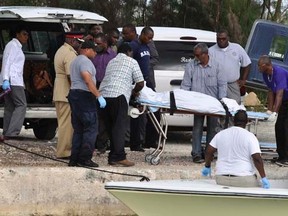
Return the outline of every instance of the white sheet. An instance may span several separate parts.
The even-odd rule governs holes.
[[[176,107],[179,109],[189,110],[194,112],[221,115],[225,115],[225,111],[222,105],[219,100],[211,96],[197,92],[192,91],[188,91],[180,89],[176,89],[174,92]],[[145,86],[140,92],[139,101],[142,103],[146,103],[160,107],[170,107],[170,91],[162,92],[155,92],[151,89]],[[236,110],[243,109],[243,107],[239,106],[235,100],[230,99],[226,98],[224,102],[228,105],[228,109],[232,112]]]
[[[188,91],[180,89],[176,89],[174,92],[175,100],[177,109],[186,110],[197,113],[209,114],[224,115],[226,114],[224,109],[222,105],[219,100],[211,96],[197,92],[192,91]],[[140,92],[139,99],[138,97],[139,102],[149,104],[156,107],[163,107],[170,108],[170,91],[160,92],[154,92],[152,89],[145,86]],[[244,106],[238,104],[235,100],[227,98],[222,98],[223,102],[225,103],[228,108],[229,112],[233,115],[238,109],[247,110]],[[247,113],[249,118],[267,119],[270,116],[265,113],[256,112],[252,112],[248,111]]]

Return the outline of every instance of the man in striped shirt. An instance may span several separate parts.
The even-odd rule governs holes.
[[[227,82],[224,74],[219,67],[219,63],[215,59],[210,57],[208,53],[208,48],[206,44],[202,43],[198,43],[194,48],[194,54],[195,58],[190,62],[186,66],[184,75],[183,80],[181,84],[181,89],[203,93],[219,99],[227,96]],[[201,142],[203,131],[203,127],[205,115],[199,114],[195,114],[194,118],[192,150],[191,154],[194,163],[199,163],[205,162],[202,156]],[[218,117],[211,116],[207,116],[207,133],[206,146],[208,145],[216,133],[216,129]]]

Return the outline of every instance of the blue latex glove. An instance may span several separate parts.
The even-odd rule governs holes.
[[[270,184],[267,178],[265,177],[261,179],[262,185],[263,188],[268,189],[270,188]]]
[[[2,89],[5,90],[10,89],[10,82],[8,80],[4,80],[2,85]]]
[[[106,106],[106,101],[103,96],[101,96],[97,98],[100,105],[100,108],[105,108]]]
[[[208,167],[203,167],[202,172],[202,176],[209,176],[207,175],[211,176],[211,167],[207,168]]]

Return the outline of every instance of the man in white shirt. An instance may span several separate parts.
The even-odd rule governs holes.
[[[238,44],[236,43],[229,42],[229,38],[227,30],[221,30],[217,32],[217,44],[209,48],[209,54],[217,60],[220,65],[220,69],[225,75],[227,79],[228,86],[227,91],[227,97],[236,100],[239,105],[241,102],[240,88],[245,85],[250,69],[251,61],[245,50]]]
[[[22,50],[22,44],[28,43],[27,42],[29,34],[24,26],[16,26],[14,38],[9,42],[7,44],[4,50],[2,62],[2,68],[0,76],[0,81],[3,90],[11,89],[11,93],[5,95],[4,99],[5,99],[4,113],[3,124],[3,134],[0,139],[0,141],[18,136],[21,130],[24,121],[26,110],[27,103],[25,94],[24,90],[23,71],[24,66],[25,58],[24,54]]]
[[[261,176],[262,188],[270,188],[270,184],[266,176],[261,155],[260,146],[258,141],[254,134],[245,129],[248,119],[246,111],[242,110],[238,110],[234,117],[234,126],[233,126],[218,133],[211,141],[206,150],[205,159],[205,166],[202,170],[202,175],[204,176],[211,175],[211,162],[216,151],[218,152],[216,166],[216,183],[221,185],[245,187],[256,187],[260,185],[256,175],[255,166]]]

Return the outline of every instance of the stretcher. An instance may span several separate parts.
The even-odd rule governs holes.
[[[200,114],[210,116],[214,116],[225,117],[225,120],[223,128],[227,128],[229,120],[229,118],[235,114],[237,110],[246,108],[238,105],[235,100],[227,99],[220,101],[215,98],[208,95],[195,92],[178,89],[171,92],[166,92],[158,93],[154,92],[148,88],[144,88],[141,92],[138,101],[143,107],[143,111],[139,112],[136,108],[130,111],[130,115],[135,117],[144,113],[147,113],[159,135],[158,144],[157,148],[153,152],[146,155],[145,157],[145,161],[153,165],[158,165],[160,162],[160,156],[164,151],[167,138],[168,124],[166,116],[175,114]],[[249,121],[248,130],[250,130],[251,125],[254,125],[254,132],[257,133],[257,125],[259,120],[268,120],[269,115],[265,113],[247,111]],[[158,121],[154,113],[156,110],[160,112],[160,121]]]

